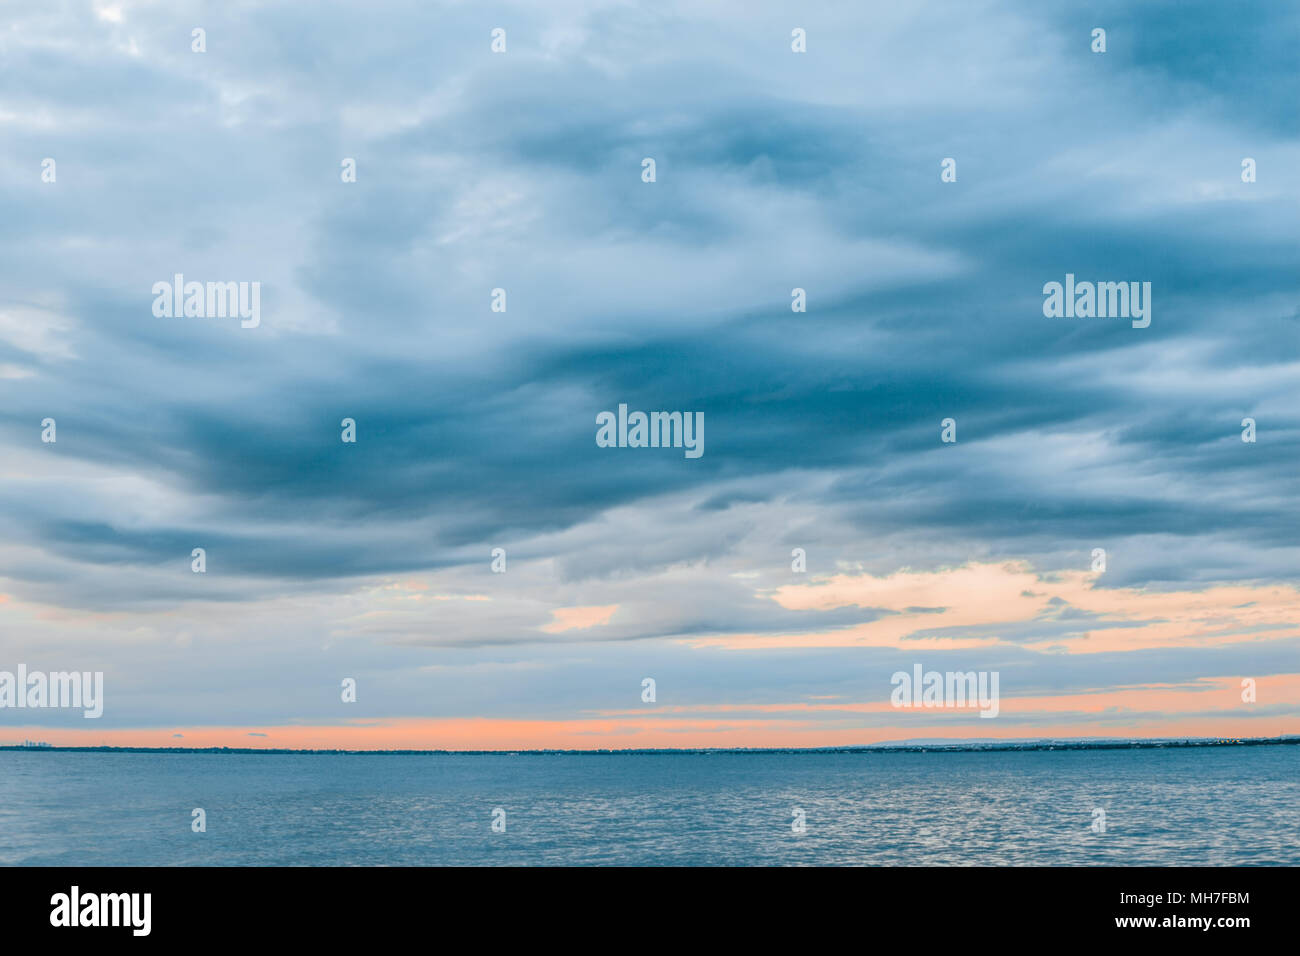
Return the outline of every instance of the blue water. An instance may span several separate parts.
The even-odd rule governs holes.
[[[944,865],[1067,864],[1167,865],[1300,864],[1300,746],[1155,750],[948,753],[476,756],[220,755],[0,752],[0,865],[356,865],[509,864]],[[206,810],[207,833],[191,832],[191,809]],[[1106,833],[1090,831],[1095,806],[1106,812]],[[492,832],[492,810],[506,810],[506,832]],[[806,833],[792,832],[793,808],[805,811]]]

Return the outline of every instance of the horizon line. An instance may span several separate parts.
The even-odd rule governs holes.
[[[453,749],[392,749],[192,747],[174,746],[158,747],[99,745],[58,746],[34,741],[20,744],[0,744],[0,751],[217,754],[278,755],[290,754],[313,755],[496,755],[501,756],[550,755],[759,754],[823,754],[889,751],[910,751],[979,752],[1001,750],[1159,749],[1177,747],[1300,745],[1300,735],[1281,735],[1272,737],[1236,738],[1026,738],[1016,740],[974,742],[950,741],[881,743],[843,746],[808,747],[635,748],[559,749],[542,748],[497,750]]]

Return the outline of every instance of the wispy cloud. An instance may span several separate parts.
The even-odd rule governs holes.
[[[9,226],[0,237],[0,581],[0,660],[106,670],[105,735],[184,733],[187,743],[302,726],[294,740],[495,740],[550,745],[629,729],[581,715],[639,707],[641,679],[655,677],[663,706],[779,706],[828,694],[863,702],[914,658],[1002,672],[1008,698],[1067,698],[1128,688],[1289,675],[1300,644],[1296,357],[1300,200],[1293,50],[1300,14],[1292,5],[920,3],[897,6],[572,2],[496,6],[385,0],[381,17],[346,2],[226,6],[61,0],[14,10],[0,41],[11,82],[0,110],[0,184]],[[594,414],[619,404],[704,411],[709,451],[699,460],[594,445]],[[1043,318],[1041,287],[1065,276],[1152,282],[1152,325]],[[262,325],[152,315],[150,287],[175,275],[262,283]],[[868,725],[681,727],[645,718],[644,739],[845,742]],[[1018,729],[1097,728],[1093,716],[1048,708]],[[1133,712],[1114,732],[1204,726],[1201,715],[1151,722]],[[401,733],[341,729],[352,715],[403,723]],[[489,30],[504,24],[510,52],[491,54]],[[360,683],[356,705],[338,703],[340,679]],[[808,53],[790,53],[792,27],[807,29]],[[1088,48],[1096,25],[1109,31],[1104,56]],[[1300,712],[1292,684],[1278,727]],[[657,182],[641,182],[642,158],[656,158]],[[940,182],[943,158],[956,158],[957,182]],[[356,420],[357,443],[340,442],[342,419]],[[192,549],[206,549],[207,572],[191,573]],[[1240,441],[1243,418],[1257,420],[1257,442]],[[508,290],[508,310],[491,311],[492,289]],[[1107,571],[1090,571],[1092,549],[1106,549]],[[40,441],[45,418],[57,420],[57,443]],[[356,159],[357,182],[340,181],[343,159]],[[791,312],[792,289],[806,290],[807,312]],[[938,440],[950,416],[959,441]]]

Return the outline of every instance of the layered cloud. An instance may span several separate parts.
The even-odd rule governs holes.
[[[641,679],[658,681],[658,704],[787,706],[829,696],[877,705],[915,659],[943,669],[1002,670],[1004,697],[1116,693],[1127,703],[1106,733],[1211,725],[1196,682],[1283,681],[1269,703],[1232,718],[1274,733],[1298,715],[1300,84],[1288,42],[1300,23],[1289,5],[48,3],[13,12],[0,36],[0,663],[106,670],[105,733],[459,720],[448,739],[508,746],[570,740],[566,722],[640,705]],[[1073,275],[1153,284],[1149,329],[1104,319],[1045,319],[1042,284]],[[707,453],[596,447],[596,415],[630,408],[700,410],[707,421]],[[154,316],[150,287],[185,277],[262,283],[262,324]],[[806,735],[763,722],[726,740],[825,743],[889,736],[861,715],[811,719]],[[1016,736],[1100,726],[1082,712],[1006,710]],[[483,722],[542,721],[509,744]],[[945,724],[944,734],[993,736],[981,720]],[[338,702],[338,681],[356,676],[357,714]],[[1125,688],[1167,686],[1159,707]],[[1107,29],[1107,53],[1090,51],[1091,29]],[[490,52],[492,29],[507,30],[507,53]],[[957,182],[940,182],[940,161],[957,160]],[[808,53],[793,54],[789,34],[807,30]],[[204,548],[207,571],[191,573],[191,549]],[[958,441],[940,442],[940,422],[953,418]],[[791,290],[807,292],[807,312],[791,312]],[[354,419],[358,440],[340,442],[341,420]],[[191,52],[192,29],[206,30],[206,53]],[[357,182],[343,183],[340,162],[356,160]]]

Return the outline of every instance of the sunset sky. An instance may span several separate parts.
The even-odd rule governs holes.
[[[459,749],[829,746],[935,738],[1262,736],[1300,733],[1300,156],[1297,4],[663,2],[403,3],[220,4],[60,0],[5,12],[0,35],[0,670],[103,671],[105,712],[0,709],[0,743]],[[596,416],[619,407],[704,413],[706,452],[596,446]],[[1043,316],[1043,285],[1065,278],[1152,283],[1152,322]],[[1001,712],[891,707],[891,674],[924,670],[999,673]],[[261,320],[154,316],[152,286],[180,273],[190,280],[261,282]],[[807,53],[791,52],[792,29],[806,30]],[[206,573],[191,572],[192,549],[206,549]],[[506,30],[507,52],[491,52],[492,29]],[[791,311],[792,289],[806,289],[807,312]],[[355,419],[357,442],[340,441],[342,419]]]

